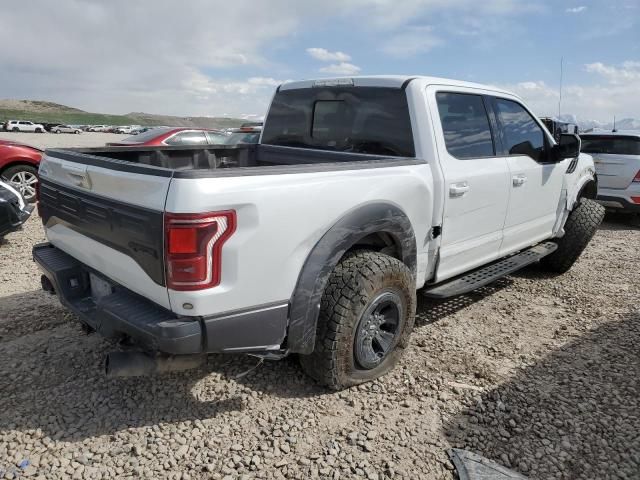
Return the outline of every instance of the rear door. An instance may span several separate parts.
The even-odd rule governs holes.
[[[444,215],[442,225],[442,236],[436,281],[440,281],[496,259],[502,242],[502,232],[507,209],[509,174],[506,159],[497,155],[486,103],[486,97],[471,88],[430,86],[426,92],[433,112],[437,112],[437,117],[432,119],[435,125],[434,132],[445,183]]]
[[[629,187],[637,173],[640,172],[640,137],[616,135],[582,135],[582,152],[587,153],[593,156],[596,172],[598,176],[599,187],[605,189],[625,189]]]
[[[563,186],[563,179],[571,159],[566,159],[557,163],[548,163],[547,156],[552,144],[552,140],[537,119],[518,100],[506,98],[493,98],[492,103],[497,121],[499,150],[507,162],[510,177],[508,182],[509,196],[509,204],[504,227],[504,237],[500,252],[505,255],[534,244],[551,236],[557,217],[557,213]]]
[[[170,307],[165,283],[164,266],[164,207],[171,179],[171,170],[108,159],[70,151],[47,151],[40,165],[40,210],[48,239],[52,244],[121,285],[166,307]]]

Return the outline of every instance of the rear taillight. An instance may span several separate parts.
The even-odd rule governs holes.
[[[640,183],[640,169],[636,174],[632,182],[635,183]]]
[[[227,239],[234,233],[236,226],[236,216],[235,211],[225,211],[200,214],[187,214],[165,213],[165,250],[167,287],[175,290],[186,291],[207,289],[218,285],[221,280],[221,254],[222,248]]]

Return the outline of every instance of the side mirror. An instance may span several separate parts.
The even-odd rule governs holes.
[[[564,133],[560,135],[558,144],[554,145],[551,152],[552,161],[559,162],[567,158],[575,158],[579,155],[581,146],[581,141],[578,135],[574,134]]]

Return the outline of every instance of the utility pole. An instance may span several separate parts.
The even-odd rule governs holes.
[[[560,66],[560,81],[559,92],[558,113],[558,117],[560,117],[561,113],[562,92],[563,74],[563,57],[561,57]]]

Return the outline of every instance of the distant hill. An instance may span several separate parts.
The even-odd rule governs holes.
[[[46,123],[55,123],[81,125],[95,125],[99,124],[114,125],[134,125],[155,126],[160,125],[186,127],[217,128],[230,128],[238,126],[246,121],[240,118],[218,117],[182,117],[134,112],[124,115],[113,115],[87,112],[76,108],[47,101],[31,100],[0,100],[0,122],[11,119],[20,119]]]
[[[613,122],[600,122],[602,121],[579,118],[572,114],[563,114],[558,118],[562,121],[577,124],[581,131],[598,130],[613,130]],[[640,120],[633,118],[625,118],[616,120],[615,128],[620,131],[625,130],[640,130]]]

